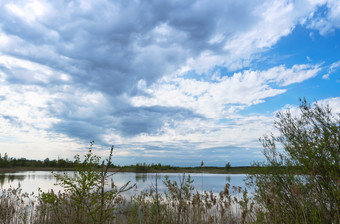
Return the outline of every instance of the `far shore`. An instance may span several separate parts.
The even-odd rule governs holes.
[[[185,168],[177,167],[173,169],[148,169],[144,171],[136,172],[136,170],[132,168],[126,167],[122,168],[110,168],[109,171],[112,172],[124,172],[147,173],[198,173],[221,174],[246,174],[250,173],[251,169],[251,167],[233,167],[227,170],[223,168],[217,167],[205,167],[201,168],[199,167],[195,167]],[[76,169],[74,168],[67,168],[47,167],[17,167],[13,168],[0,168],[0,173],[18,172],[25,171],[76,171]]]

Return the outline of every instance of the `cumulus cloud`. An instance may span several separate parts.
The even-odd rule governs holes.
[[[321,100],[317,103],[320,103],[322,105],[329,105],[329,106],[334,114],[339,114],[340,112],[340,97],[331,97],[333,98],[329,98]]]
[[[318,7],[317,10],[311,13],[307,21],[307,27],[312,29],[316,29],[319,31],[320,35],[326,35],[335,31],[335,29],[336,29],[340,28],[340,2],[336,0],[319,0],[321,1],[316,1]]]
[[[315,77],[320,71],[320,66],[316,64],[276,65],[265,70],[249,69],[257,57],[272,47],[282,38],[290,34],[298,24],[303,24],[324,34],[338,27],[338,3],[334,1],[244,1],[226,2],[222,0],[178,1],[109,1],[105,0],[87,1],[50,1],[44,0],[10,1],[4,0],[0,7],[0,121],[3,128],[1,135],[26,142],[30,138],[47,144],[50,139],[68,142],[72,140],[89,141],[93,139],[103,145],[112,142],[120,143],[133,152],[137,149],[147,155],[149,150],[175,153],[177,146],[179,154],[193,149],[206,150],[218,150],[251,146],[256,133],[264,131],[269,118],[265,116],[243,117],[239,112],[253,105],[259,104],[269,98],[285,93],[290,85]],[[323,5],[328,13],[323,17],[317,14]],[[215,67],[226,69],[221,71]],[[248,137],[241,137],[246,133]]]
[[[226,5],[224,1],[216,0],[213,4],[209,1],[202,0],[196,2],[186,1],[176,2],[162,1],[162,3],[140,1],[127,3],[103,1],[96,1],[85,4],[77,1],[55,3],[48,1],[5,2],[0,9],[2,21],[6,21],[1,24],[1,37],[7,41],[0,46],[3,54],[14,55],[21,58],[45,65],[71,76],[74,83],[83,84],[84,88],[95,88],[114,95],[125,93],[133,94],[138,80],[144,79],[149,85],[164,75],[179,72],[178,68],[186,68],[200,73],[208,70],[215,65],[224,65],[230,69],[239,68],[250,63],[252,55],[272,46],[280,38],[290,33],[296,24],[309,13],[313,11],[314,4],[306,4],[302,11],[299,4],[288,3],[280,1],[271,1],[267,2],[259,1],[240,1]]]
[[[180,77],[169,81],[163,80],[153,85],[149,88],[143,89],[149,95],[143,96],[136,96],[132,98],[132,103],[136,106],[140,106],[144,105],[151,106],[155,105],[172,106],[187,108],[205,116],[205,117],[219,119],[226,117],[232,116],[236,110],[262,102],[267,98],[275,96],[286,92],[286,89],[273,87],[273,85],[285,87],[294,83],[298,83],[315,76],[320,70],[319,65],[301,64],[303,65],[295,65],[291,68],[287,68],[283,65],[275,67],[265,71],[260,71],[246,70],[242,72],[235,73],[231,76],[213,76],[214,82],[212,80],[202,81],[194,79]]]
[[[47,66],[27,60],[22,59],[10,56],[0,55],[0,67],[2,68],[3,78],[4,79],[11,83],[45,85],[52,82],[55,83],[62,82],[66,82],[71,78],[67,74],[54,70]]]
[[[340,66],[340,61],[338,61],[333,63],[329,66],[328,71],[325,75],[322,76],[323,79],[330,79],[330,75],[336,71],[339,70]]]

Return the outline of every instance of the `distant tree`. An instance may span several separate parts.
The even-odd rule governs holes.
[[[1,156],[1,153],[0,156],[0,167],[5,168],[11,167],[12,165],[11,160],[12,162],[13,158],[9,157],[7,153],[5,153],[4,156]]]
[[[38,161],[34,160],[28,160],[26,164],[27,165],[31,167],[36,167],[37,163],[36,162]]]
[[[44,166],[42,161],[38,160],[36,162],[36,167],[43,167]]]
[[[50,161],[49,162],[49,166],[52,167],[58,167],[57,159],[56,161],[55,159]]]
[[[49,164],[50,162],[49,158],[46,158],[43,162],[43,166],[45,167],[49,167],[51,165]]]
[[[333,114],[328,106],[319,105],[317,103],[312,106],[304,99],[300,100],[300,114],[294,116],[289,110],[285,112],[279,112],[277,115],[277,121],[273,122],[280,135],[278,136],[265,136],[260,139],[264,148],[263,152],[266,158],[266,162],[260,163],[254,165],[261,168],[261,174],[254,174],[249,176],[249,183],[254,186],[256,190],[254,196],[256,203],[261,209],[258,213],[257,219],[267,223],[340,223],[340,114]]]
[[[57,164],[58,167],[61,168],[66,168],[67,162],[63,159],[58,159]]]
[[[17,159],[15,158],[14,157],[11,161],[11,166],[14,167],[18,166]]]
[[[4,166],[4,158],[3,160],[2,156],[0,152],[0,168],[3,168]]]
[[[142,164],[137,163],[135,166],[135,171],[138,172],[147,172],[148,168],[145,162]]]
[[[23,158],[19,158],[17,161],[18,166],[23,167],[28,166],[27,161],[27,159],[22,157]]]
[[[227,162],[225,166],[225,169],[228,170],[232,167],[231,166],[229,162]]]

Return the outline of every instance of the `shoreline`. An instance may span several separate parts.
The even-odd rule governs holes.
[[[159,169],[149,169],[141,171],[136,171],[135,169],[131,168],[109,168],[109,172],[121,172],[144,173],[195,173],[222,174],[249,174],[251,170],[251,168],[245,167],[235,167],[228,170],[226,170],[222,168],[187,168],[165,169],[167,170]],[[27,171],[76,171],[76,169],[74,168],[67,168],[47,167],[18,167],[14,168],[0,168],[0,173],[6,173]]]

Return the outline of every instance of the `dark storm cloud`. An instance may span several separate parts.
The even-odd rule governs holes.
[[[90,139],[94,140],[99,143],[107,144],[101,141],[104,134],[109,134],[109,131],[113,131],[123,136],[128,137],[134,136],[142,133],[153,134],[161,134],[161,129],[165,122],[171,127],[174,121],[180,121],[195,118],[203,118],[203,117],[186,109],[173,107],[163,107],[159,106],[147,107],[134,107],[125,105],[125,106],[116,111],[111,112],[111,114],[104,114],[96,116],[88,117],[82,119],[74,117],[66,111],[63,116],[63,121],[56,124],[51,128],[52,131],[63,133],[73,137],[87,141]],[[66,108],[72,108],[71,104],[70,107],[67,106]]]
[[[32,85],[39,85],[52,94],[63,94],[63,85],[86,92],[101,92],[110,101],[111,96],[123,102],[123,97],[144,94],[136,88],[139,81],[144,80],[148,86],[166,74],[170,74],[180,68],[188,59],[197,57],[204,51],[209,50],[218,55],[222,48],[223,41],[231,35],[242,31],[253,24],[257,18],[250,12],[256,1],[240,1],[226,5],[226,1],[144,1],[139,1],[84,1],[84,8],[79,1],[40,1],[46,5],[41,16],[35,16],[29,9],[22,14],[13,9],[11,1],[5,1],[0,8],[0,31],[6,34],[10,40],[10,44],[0,49],[2,54],[44,65],[59,72],[67,74],[70,78],[66,80],[58,80],[50,79],[46,82],[22,78],[29,75],[29,70],[0,68],[7,76],[6,81],[11,84]],[[80,104],[76,98],[68,99],[67,93],[64,98],[60,98],[58,104],[64,105],[61,109],[51,104],[50,114],[62,121],[52,126],[51,130],[89,141],[94,138],[99,139],[110,129],[124,136],[133,136],[141,133],[156,134],[166,122],[171,125],[175,121],[180,121],[197,117],[201,117],[188,110],[175,107],[134,107],[126,102],[119,104],[114,103],[108,108],[97,108],[94,115],[90,117],[77,117],[73,112],[88,105]],[[24,9],[26,2],[16,2],[18,9]],[[210,42],[217,35],[221,36],[222,42]]]
[[[31,22],[26,21],[19,17],[5,6],[0,8],[1,27],[4,32],[20,39],[22,43],[22,50],[8,49],[6,53],[47,65],[71,75],[74,83],[83,84],[85,88],[94,88],[112,94],[130,93],[135,87],[138,80],[143,79],[151,83],[166,73],[175,70],[189,58],[197,56],[200,52],[210,49],[216,50],[216,44],[209,43],[210,38],[219,33],[225,36],[250,25],[254,19],[251,13],[249,3],[236,3],[226,7],[224,1],[122,1],[96,1],[92,3],[89,9],[82,9],[77,1],[67,1],[63,2],[51,2],[46,15]],[[170,30],[169,34],[155,33],[155,28],[165,24]],[[162,41],[158,40],[161,35],[165,35]],[[57,57],[61,62],[55,63]],[[229,30],[224,30],[227,25]]]
[[[52,130],[59,133],[63,133],[69,135],[67,136],[87,141],[91,141],[93,140],[100,144],[103,144],[102,138],[101,134],[103,133],[103,127],[102,127],[89,123],[89,121],[83,121],[67,120],[63,120],[55,125]]]
[[[131,136],[143,133],[155,134],[159,133],[160,129],[164,123],[169,123],[170,127],[174,121],[182,121],[187,119],[198,118],[204,118],[201,116],[196,114],[189,110],[181,108],[173,107],[168,107],[154,106],[152,107],[133,107],[127,110],[123,111],[119,114],[121,127],[120,128],[121,133],[126,136]]]

